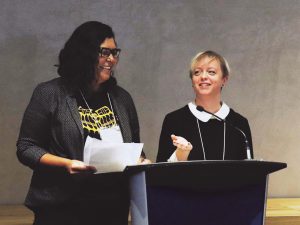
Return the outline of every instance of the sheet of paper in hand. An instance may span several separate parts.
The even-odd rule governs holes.
[[[96,167],[97,171],[96,173],[119,172],[124,170],[126,166],[130,165],[134,165],[138,162],[144,143],[114,143],[102,141],[95,138],[92,138],[88,136],[85,143],[84,152],[84,163],[92,166]]]

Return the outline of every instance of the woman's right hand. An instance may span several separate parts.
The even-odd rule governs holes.
[[[193,147],[191,143],[189,142],[184,138],[180,136],[177,136],[173,134],[172,133],[171,137],[174,146],[177,147],[176,152],[176,156],[178,161],[185,161],[187,160],[191,150],[192,150]]]
[[[87,165],[83,162],[78,160],[71,160],[69,161],[71,162],[67,163],[66,168],[69,173],[72,174],[85,172],[89,172],[93,173],[96,172],[96,168],[92,166]]]
[[[189,142],[184,138],[180,136],[177,136],[173,134],[172,133],[171,137],[173,141],[173,145],[177,147],[178,150],[183,151],[191,151],[193,147],[190,142]]]
[[[52,154],[46,153],[40,159],[40,163],[43,165],[53,167],[59,167],[64,168],[71,174],[86,172],[88,172],[92,173],[96,172],[96,168],[95,167],[84,164],[84,162],[78,160],[74,160],[62,157],[57,156]]]

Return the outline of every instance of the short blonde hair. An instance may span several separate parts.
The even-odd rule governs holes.
[[[213,51],[207,50],[208,51],[200,52],[193,57],[190,64],[190,69],[189,74],[191,79],[192,78],[195,66],[195,64],[205,57],[214,58],[218,60],[220,64],[221,69],[223,76],[224,77],[228,77],[230,72],[230,68],[228,63],[226,59],[224,57],[217,53]]]

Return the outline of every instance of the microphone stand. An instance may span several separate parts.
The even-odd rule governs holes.
[[[252,160],[251,156],[251,152],[249,143],[245,134],[241,129],[235,126],[229,122],[228,122],[225,120],[212,113],[207,111],[201,106],[197,106],[196,109],[201,112],[202,112],[202,111],[207,113],[213,116],[218,119],[218,120],[223,122],[229,125],[240,132],[243,135],[246,149],[247,156],[247,160]]]

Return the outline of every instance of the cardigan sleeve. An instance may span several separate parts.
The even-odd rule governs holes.
[[[38,165],[40,159],[43,155],[47,153],[47,144],[49,143],[50,131],[50,115],[51,99],[54,94],[44,89],[45,85],[41,84],[36,87],[34,91],[30,101],[24,113],[19,135],[17,142],[17,156],[20,162],[29,167],[33,169]]]
[[[168,160],[175,150],[176,149],[172,142],[171,135],[174,131],[173,129],[173,125],[172,121],[168,115],[167,115],[164,120],[163,123],[159,141],[159,145],[158,152],[156,160],[158,162],[164,162],[168,161]]]

